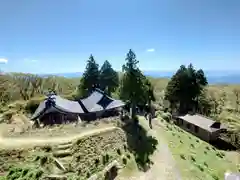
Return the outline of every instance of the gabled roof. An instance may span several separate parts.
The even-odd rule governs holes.
[[[101,105],[97,104],[102,98],[103,96],[103,94],[97,91],[94,91],[91,95],[86,98],[80,100],[84,106],[86,108],[87,112],[92,112],[99,111],[103,110],[103,107]]]
[[[56,95],[53,95],[49,97],[54,101],[53,106],[60,111],[70,113],[74,113],[79,114],[84,113],[84,112],[80,104],[76,101],[72,101],[68,100]],[[31,119],[35,119],[39,117],[41,114],[45,112],[46,108],[46,103],[48,100],[49,99],[45,99],[43,102],[42,101],[33,115]]]
[[[220,129],[225,129],[226,127],[219,122],[217,122],[207,117],[203,116],[199,114],[195,114],[191,115],[192,114],[187,114],[183,116],[177,116],[177,118],[179,118],[187,122],[195,125],[210,132],[213,132]]]
[[[94,112],[98,111],[107,110],[115,108],[124,106],[125,104],[124,102],[120,100],[116,100],[108,96],[102,91],[98,89],[96,89],[91,95],[84,99],[80,100],[88,112]]]

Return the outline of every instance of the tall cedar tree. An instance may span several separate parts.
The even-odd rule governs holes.
[[[99,77],[100,73],[98,67],[99,69],[99,66],[94,59],[94,58],[91,54],[87,63],[86,68],[80,81],[79,89],[80,95],[81,96],[83,97],[86,96],[94,90],[95,88],[99,88]]]
[[[188,67],[183,66],[185,65],[180,66],[179,70],[173,76],[169,82],[167,86],[165,95],[165,99],[169,101],[172,109],[177,109],[178,112],[183,113],[193,110],[193,108],[198,109],[198,104],[199,100],[198,99],[202,92],[204,88],[208,83],[203,71],[201,69],[196,71],[191,63]]]
[[[119,84],[119,80],[118,73],[115,71],[114,70],[109,62],[106,60],[102,66],[100,72],[100,88],[104,91],[109,95],[111,95],[111,93],[115,91]]]
[[[125,60],[126,60],[126,64],[124,65],[123,66],[123,76],[121,80],[120,93],[120,97],[125,101],[131,105],[132,111],[131,116],[132,114],[132,118],[134,118],[136,110],[136,106],[139,105],[144,105],[155,99],[153,92],[153,89],[151,84],[147,79],[142,73],[138,67],[137,68],[138,61],[137,61],[135,53],[130,49]]]

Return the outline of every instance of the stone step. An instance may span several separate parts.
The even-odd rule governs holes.
[[[67,176],[61,175],[49,175],[43,178],[45,180],[67,180]]]
[[[70,150],[58,150],[53,152],[53,156],[57,158],[63,158],[69,156],[73,155],[72,154],[72,151]]]
[[[62,171],[66,172],[66,168],[64,166],[61,161],[60,161],[56,158],[54,158],[54,162],[58,169],[60,169]]]
[[[56,150],[66,150],[71,148],[72,147],[72,143],[70,144],[71,143],[67,144],[63,144],[59,145],[54,148]]]

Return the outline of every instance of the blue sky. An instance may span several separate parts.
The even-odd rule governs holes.
[[[121,0],[117,1],[109,0],[1,0],[0,4],[0,68],[4,71],[16,71],[36,73],[51,73],[74,72],[84,71],[86,61],[92,52],[97,62],[101,65],[105,59],[110,61],[115,69],[120,69],[125,60],[125,55],[131,47],[134,50],[140,63],[140,68],[146,70],[174,70],[182,64],[187,64],[191,62],[198,68],[210,70],[240,70],[240,0],[234,0]]]

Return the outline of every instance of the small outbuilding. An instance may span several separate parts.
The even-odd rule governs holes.
[[[219,137],[220,133],[226,130],[226,126],[225,126],[219,122],[217,122],[209,118],[199,114],[185,114],[187,115],[179,116],[175,116],[176,124],[185,130],[206,141],[209,142],[217,140]]]

